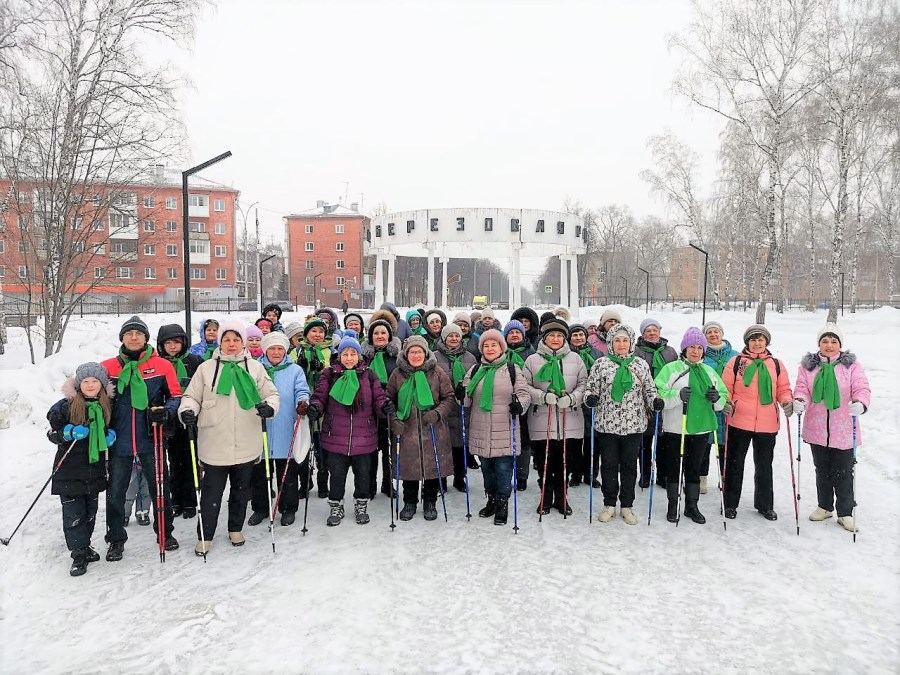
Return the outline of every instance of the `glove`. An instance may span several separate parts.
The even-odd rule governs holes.
[[[168,412],[165,407],[160,406],[156,407],[152,407],[149,414],[151,422],[155,424],[164,424],[168,421],[169,417]]]
[[[555,393],[550,392],[546,392],[543,396],[543,404],[550,406],[557,405],[558,398]]]
[[[521,403],[517,399],[513,399],[509,406],[509,412],[512,417],[516,417],[520,416],[524,413],[524,409]]]
[[[89,429],[82,425],[76,425],[68,424],[64,428],[63,435],[64,440],[68,441],[77,440],[82,440],[88,437],[89,433]]]
[[[322,410],[315,405],[309,405],[306,412],[310,422],[314,422],[320,418],[322,414]]]
[[[274,410],[272,406],[265,402],[261,402],[255,406],[258,416],[264,419],[272,418],[275,414]]]
[[[848,410],[852,417],[858,417],[866,412],[866,407],[862,402],[858,401],[852,401],[848,406]]]
[[[805,401],[801,399],[794,399],[793,404],[793,409],[795,413],[799,414],[803,414],[805,411]]]
[[[723,408],[723,412],[726,416],[730,416],[734,414],[735,406],[734,402],[728,400],[725,404]]]
[[[454,388],[454,394],[457,400],[461,403],[464,401],[466,393],[465,388],[461,382]]]
[[[679,396],[680,400],[684,403],[688,403],[691,397],[692,392],[690,387],[684,387],[679,391]]]
[[[665,403],[663,399],[657,396],[653,401],[652,406],[654,412],[662,412],[665,407]]]
[[[308,360],[305,355],[305,353],[301,352],[297,361],[297,363],[305,372],[309,371],[310,364]]]
[[[406,426],[404,422],[394,417],[391,422],[391,428],[394,436],[401,436],[405,431]]]
[[[570,408],[573,404],[571,396],[567,394],[558,397],[556,403],[557,407],[562,408]]]
[[[197,416],[192,410],[186,410],[180,413],[180,418],[182,422],[185,426],[197,426]]]
[[[324,363],[318,359],[314,359],[310,364],[312,372],[321,372],[324,368]]]
[[[706,400],[707,400],[711,403],[715,404],[721,397],[718,391],[714,386],[710,386],[705,396]]]
[[[381,411],[384,416],[389,418],[395,415],[397,411],[396,406],[392,400],[386,399],[382,406]]]
[[[301,417],[307,414],[307,411],[309,407],[309,400],[303,400],[297,403],[296,410],[297,414]]]
[[[105,439],[107,447],[111,447],[115,443],[117,436],[115,430],[109,429],[106,435]]]
[[[437,410],[429,410],[422,413],[422,419],[424,423],[429,425],[433,425],[437,424],[440,420],[440,415]]]
[[[793,413],[793,405],[792,401],[785,401],[780,404],[786,417],[790,417]]]
[[[594,394],[590,394],[584,398],[585,405],[589,408],[596,408],[599,403],[599,396]]]

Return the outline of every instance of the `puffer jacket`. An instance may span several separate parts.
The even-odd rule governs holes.
[[[402,343],[406,338],[411,336],[412,334],[409,324],[402,318],[396,306],[390,302],[383,302],[379,309],[390,311],[397,321],[397,328],[395,337],[397,337]]]
[[[421,421],[421,411],[413,404],[409,419],[403,422],[405,428],[400,437],[400,456],[395,458],[402,480],[418,480],[453,476],[453,460],[447,421],[453,409],[457,404],[450,379],[437,364],[434,354],[429,352],[421,368],[425,373],[440,419],[434,426],[440,469],[440,477],[434,462],[434,447],[429,426]],[[400,387],[414,371],[401,352],[397,359],[397,367],[389,378],[386,394],[397,405]]]
[[[704,362],[711,367],[722,377],[724,370],[731,358],[738,355],[738,353],[727,340],[723,340],[723,345],[717,348],[708,346],[704,354]],[[724,445],[726,429],[725,428],[726,422],[724,413],[717,410],[716,415],[718,424],[717,433],[718,443]],[[710,435],[709,443],[713,443],[714,437]]]
[[[868,410],[871,396],[870,386],[866,374],[854,355],[849,352],[841,352],[838,357],[840,365],[835,367],[835,374],[840,394],[840,405],[837,409],[828,411],[824,402],[812,403],[813,384],[822,362],[826,358],[817,353],[809,353],[801,360],[793,398],[805,401],[806,410],[803,416],[802,437],[807,443],[838,449],[853,449],[852,417],[848,408],[850,402],[859,400]],[[857,420],[857,445],[862,445],[862,433],[860,424]]]
[[[520,307],[512,312],[510,319],[521,321],[522,317],[528,319],[530,327],[525,336],[526,341],[530,344],[533,349],[537,349],[540,339],[539,318],[535,310],[529,307]]]
[[[490,411],[483,411],[480,406],[480,399],[484,384],[484,378],[479,382],[472,393],[465,401],[470,410],[470,420],[468,432],[469,450],[476,455],[489,458],[513,455],[511,421],[509,407],[514,397],[523,407],[527,407],[530,401],[530,393],[524,373],[520,367],[514,365],[515,383],[511,381],[506,353],[494,362],[499,365],[494,376],[493,401]],[[517,433],[515,454],[520,454],[522,446],[522,435]],[[464,387],[468,387],[474,372],[474,368],[467,373],[463,381]],[[491,364],[482,357],[478,368],[483,368]]]
[[[747,366],[753,362],[754,358],[746,349],[737,356],[731,359],[725,367],[722,378],[728,391],[728,397],[734,407],[734,412],[726,421],[729,426],[753,432],[766,433],[777,433],[780,428],[780,417],[778,404],[793,400],[788,374],[783,363],[776,367],[774,358],[768,350],[759,356],[765,360],[773,385],[773,404],[764,406],[760,403],[758,391],[758,375],[754,374],[749,386],[743,384],[743,375]]]
[[[401,348],[401,343],[399,339],[394,336],[382,350],[377,350],[372,344],[368,342],[362,345],[363,351],[363,356],[367,364],[371,366],[377,351],[384,351],[384,363],[388,378],[396,367],[397,361],[397,357]],[[383,387],[386,387],[387,381],[381,383]]]
[[[253,360],[245,349],[236,355],[223,355],[217,347],[209,359],[198,368],[181,400],[179,415],[188,409],[197,415],[198,434],[197,447],[200,462],[216,466],[231,466],[256,460],[262,452],[262,434],[261,419],[252,406],[249,410],[242,409],[235,394],[221,395],[215,392],[222,362],[238,362],[252,376],[262,400],[270,405],[277,415],[280,405],[280,397],[275,385],[260,362]]]
[[[213,350],[218,347],[218,342],[210,343],[207,342],[205,336],[205,331],[207,326],[211,319],[206,319],[201,321],[198,331],[199,338],[198,342],[191,346],[189,350],[189,353],[205,359],[209,358]]]
[[[666,365],[656,377],[656,384],[660,397],[665,401],[665,407],[663,413],[663,431],[680,435],[682,422],[683,404],[680,398],[680,389],[689,386],[689,366],[684,360],[680,359]],[[712,385],[716,387],[720,397],[715,404],[711,404],[714,412],[721,411],[726,403],[728,392],[722,380],[713,368],[701,362],[701,366],[709,378]],[[689,427],[687,433],[691,435],[710,434],[713,430],[712,425],[707,428],[699,429],[693,429],[692,421],[689,414],[688,421]],[[724,438],[720,437],[720,441],[724,443]]]
[[[337,454],[352,455],[370,454],[377,449],[377,418],[383,417],[382,408],[386,399],[384,391],[376,375],[370,371],[364,361],[360,360],[356,368],[358,379],[360,386],[352,405],[343,405],[328,395],[336,382],[346,369],[338,360],[322,373],[311,399],[311,405],[315,405],[322,412],[321,421],[320,442],[323,449]]]
[[[551,440],[562,440],[566,438],[583,439],[584,431],[582,404],[588,373],[581,358],[570,349],[566,343],[556,352],[563,354],[562,370],[567,392],[572,399],[572,407],[568,408],[564,417],[563,411],[555,406],[547,406],[542,402],[550,382],[539,382],[535,380],[535,375],[546,362],[544,355],[551,355],[555,353],[541,340],[535,353],[527,359],[523,370],[528,384],[531,404],[528,421],[530,438],[534,440],[546,438],[549,418]],[[565,416],[565,434],[563,435],[563,420]],[[557,427],[557,417],[560,423]]]
[[[289,363],[285,368],[274,372],[272,379],[280,397],[280,408],[275,416],[267,421],[267,428],[270,458],[279,459],[286,459],[289,455],[294,435],[294,426],[297,420],[296,405],[302,401],[308,401],[310,397],[310,390],[302,369],[285,357]],[[263,356],[259,361],[265,368],[272,367],[267,357]]]
[[[614,401],[611,394],[613,381],[619,366],[609,358],[604,357],[596,360],[591,369],[585,390],[585,396],[592,395],[598,396],[599,400],[595,415],[594,429],[600,433],[623,435],[646,432],[648,423],[648,414],[657,395],[657,389],[648,365],[643,359],[635,357],[627,367],[633,378],[633,387],[624,394],[621,402]],[[632,333],[631,349],[625,358],[634,355],[634,341]]]
[[[673,347],[669,346],[666,338],[660,338],[659,343],[649,343],[642,337],[638,337],[636,345],[635,354],[646,361],[652,372],[654,378],[659,374],[653,370],[653,355],[652,351],[646,351],[646,349],[655,350],[662,346],[662,356],[665,362],[668,363],[675,361],[679,358],[678,354]]]
[[[438,342],[434,353],[438,366],[442,368],[456,388],[452,376],[452,364],[448,354],[459,357],[466,373],[477,363],[476,358],[461,345],[456,350],[450,350],[442,339]],[[455,405],[448,421],[452,447],[463,447],[463,441],[461,425],[460,405]]]
[[[588,343],[598,351],[602,355],[606,355],[608,352],[608,345],[606,339],[606,332],[599,332],[596,334],[588,336]]]

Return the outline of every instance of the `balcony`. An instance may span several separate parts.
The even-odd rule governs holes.
[[[188,201],[188,212],[190,217],[196,217],[209,218],[209,195],[202,195],[190,194]]]
[[[111,252],[109,257],[112,263],[130,263],[138,261],[138,254],[136,250],[134,251],[129,251]]]
[[[191,263],[195,265],[209,265],[211,261],[210,254],[210,238],[208,233],[204,232],[189,232],[190,254]]]

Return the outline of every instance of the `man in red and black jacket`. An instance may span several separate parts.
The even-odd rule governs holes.
[[[107,541],[109,545],[106,557],[107,562],[121,560],[127,535],[124,525],[126,492],[131,476],[133,462],[136,457],[143,468],[152,496],[156,495],[153,425],[159,425],[160,429],[168,422],[175,419],[182,392],[172,363],[158,356],[148,344],[150,336],[146,324],[136,315],[124,322],[118,335],[122,343],[117,357],[101,362],[116,387],[110,426],[116,433],[116,441],[109,451],[109,474],[106,501]],[[180,547],[173,535],[173,518],[169,494],[169,475],[164,461],[163,491],[165,503],[165,549],[171,551]],[[154,531],[158,532],[157,514],[154,509]]]

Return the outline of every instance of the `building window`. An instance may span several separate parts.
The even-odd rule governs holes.
[[[206,223],[198,222],[189,222],[189,231],[192,232],[201,233],[206,232]]]
[[[305,227],[305,233],[308,234],[313,234],[313,225],[311,224],[306,224]]]
[[[132,268],[128,267],[116,267],[116,278],[121,279],[132,279],[134,276]]]
[[[344,269],[345,265],[344,260],[336,260],[336,269]]]
[[[26,249],[26,246],[24,241],[19,241],[18,244],[18,252],[21,253],[25,253]]]
[[[132,192],[114,192],[111,197],[111,203],[117,206],[137,206],[137,194]]]
[[[0,279],[4,278],[5,276],[5,266],[0,266]]]
[[[94,244],[94,249],[93,251],[95,255],[104,255],[105,253],[105,244],[101,243],[99,244]]]
[[[170,280],[174,280],[178,278],[178,269],[176,268],[167,268],[167,278]]]
[[[94,194],[91,199],[93,206],[98,207],[101,205],[102,201],[102,197],[98,194]]]
[[[492,218],[485,218],[484,221],[484,230],[487,231],[492,231],[493,227],[493,223]]]
[[[223,223],[215,223],[214,228],[214,233],[217,235],[223,235],[226,233],[225,224]]]
[[[132,217],[127,214],[119,213],[111,213],[109,217],[110,219],[110,231],[115,232],[129,228],[132,224]]]
[[[166,256],[174,257],[178,255],[177,248],[177,244],[166,244]]]
[[[178,209],[178,201],[176,197],[167,197],[165,201],[165,209]]]
[[[94,270],[94,278],[97,279],[101,279],[105,278],[105,269],[102,267],[95,267]]]
[[[101,231],[105,229],[105,224],[103,218],[96,218],[92,224],[92,228],[90,228],[94,231]]]
[[[306,294],[306,302],[309,303],[313,303],[314,301],[314,295],[312,294]]]
[[[343,234],[345,230],[343,229],[345,228],[344,224],[336,224],[335,227],[335,233],[338,234]]]
[[[28,274],[27,266],[21,264],[18,268],[18,276],[21,278],[26,278]]]
[[[72,231],[80,231],[83,226],[83,217],[75,217],[72,222]]]
[[[111,252],[116,254],[137,253],[137,244],[132,242],[124,241],[115,241],[111,243]]]
[[[154,208],[155,206],[155,198],[152,196],[148,196],[144,197],[143,202],[145,208]]]
[[[0,254],[5,253],[5,241],[1,240],[0,241]]]
[[[166,224],[166,231],[169,232],[173,232],[171,233],[177,232],[178,228],[178,223],[175,221],[167,221]]]
[[[190,270],[190,276],[192,280],[206,280],[206,268],[193,268],[193,266]]]
[[[19,203],[30,203],[30,192],[26,191],[19,191],[17,195],[17,199]]]
[[[541,219],[537,221],[536,232],[538,233],[542,233],[545,231],[544,224],[544,220]]]
[[[209,254],[209,242],[204,240],[190,240],[189,251],[193,254]]]
[[[144,268],[144,276],[145,280],[156,280],[156,272],[155,268]]]
[[[339,288],[345,285],[345,277],[339,276],[335,278],[336,280],[336,284]]]
[[[144,232],[148,232],[151,233],[155,232],[155,222],[151,220],[143,220],[143,228]]]
[[[314,248],[313,242],[305,242],[305,251],[307,252],[311,252],[315,249]]]
[[[214,202],[214,210],[217,212],[225,212],[225,200],[221,199],[215,199]]]
[[[84,252],[84,242],[81,241],[77,242],[72,242],[72,254],[80,254]],[[2,245],[0,245],[0,253],[2,253]]]
[[[144,244],[144,255],[149,256],[154,256],[156,253],[156,248],[155,244]]]
[[[191,194],[189,197],[189,207],[208,207],[208,195],[195,195]]]
[[[222,281],[226,280],[226,269],[224,268],[216,268],[216,280],[218,280]]]
[[[215,248],[215,257],[226,257],[226,249],[227,247],[223,245],[216,245]]]
[[[336,242],[335,247],[335,251],[338,252],[343,252],[344,250],[344,243],[342,242]]]
[[[305,263],[305,269],[314,269],[314,261],[312,260],[306,260]]]

